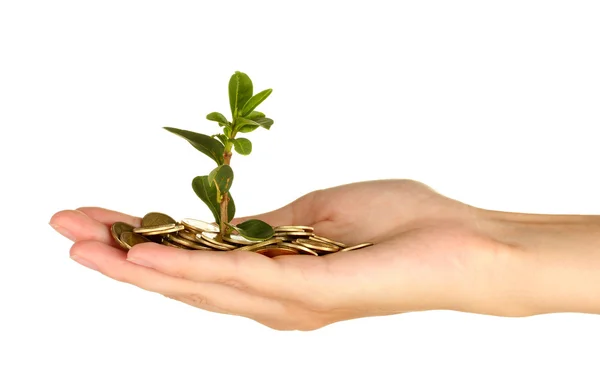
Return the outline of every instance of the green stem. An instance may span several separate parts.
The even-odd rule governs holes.
[[[229,221],[228,216],[228,209],[229,197],[228,193],[225,193],[222,200],[220,204],[220,231],[218,239],[222,241],[223,235],[229,235],[230,231],[226,223]],[[232,143],[228,141],[225,146],[224,155],[224,161],[223,165],[230,165]]]

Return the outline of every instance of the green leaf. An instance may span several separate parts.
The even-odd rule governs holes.
[[[212,213],[217,224],[220,224],[220,205],[217,200],[218,192],[216,186],[211,186],[208,180],[208,176],[199,176],[193,179],[192,184],[193,189],[196,194],[207,206]],[[228,222],[234,218],[236,210],[235,204],[231,195],[229,192],[228,213]]]
[[[233,143],[235,151],[242,155],[248,155],[251,153],[252,149],[252,144],[249,139],[243,138],[238,138],[233,140]]]
[[[261,112],[256,111],[252,111],[251,113],[244,117],[247,119],[254,120],[255,120],[259,118],[264,118],[265,116],[265,114]]]
[[[225,126],[229,125],[229,121],[228,123],[224,123],[220,122],[218,123],[220,127],[227,127]]]
[[[173,133],[187,140],[192,146],[212,159],[219,165],[223,164],[224,145],[209,136],[185,130],[169,127],[163,127],[168,131]]]
[[[241,110],[244,104],[252,97],[253,91],[253,85],[251,79],[245,74],[241,72],[237,71],[231,76],[229,83],[229,96],[231,112],[234,119],[237,117],[237,113]]]
[[[239,132],[246,133],[250,132],[254,130],[259,127],[260,127],[260,124],[252,120],[251,120],[244,118],[237,118],[235,127]]]
[[[244,105],[241,112],[241,116],[245,116],[249,114],[259,105],[272,93],[272,89],[267,89],[250,98]]]
[[[259,241],[269,239],[274,235],[274,231],[273,227],[266,223],[260,220],[256,219],[252,219],[241,223],[233,228],[238,231],[240,235],[247,239],[255,241]]]
[[[228,192],[231,187],[234,176],[232,168],[228,165],[222,165],[212,170],[208,177],[208,181],[211,186],[217,184],[220,194],[224,194]]]
[[[215,135],[223,144],[224,145],[226,144],[228,139],[225,135],[221,134],[217,134],[219,135]]]
[[[218,202],[217,197],[218,195],[216,186],[211,186],[208,180],[208,176],[198,176],[193,179],[192,183],[192,187],[197,196],[205,203],[212,213],[215,220],[217,224],[220,224],[220,205]]]
[[[244,133],[248,133],[253,131],[259,127],[258,125],[249,125],[249,124],[241,127],[238,131],[239,132]]]
[[[213,112],[209,114],[205,117],[209,120],[214,121],[221,123],[227,124],[228,122],[228,121],[224,115],[220,113],[216,112]]]
[[[268,118],[260,118],[256,120],[256,124],[257,123],[262,127],[266,128],[268,131],[270,128],[274,123],[274,122],[272,119]]]
[[[224,134],[227,138],[231,138],[232,132],[232,128],[229,126],[225,126],[223,130]]]

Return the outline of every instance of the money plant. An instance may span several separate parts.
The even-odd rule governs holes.
[[[212,112],[205,116],[207,120],[215,122],[221,129],[220,133],[211,136],[186,130],[169,127],[164,128],[188,141],[195,148],[214,161],[217,166],[206,175],[198,176],[192,180],[192,187],[197,196],[204,202],[211,212],[220,231],[217,239],[222,240],[223,236],[235,232],[247,239],[259,241],[272,237],[274,233],[272,226],[258,219],[250,219],[234,226],[229,222],[234,218],[236,209],[234,201],[230,191],[234,177],[234,173],[231,167],[231,158],[234,151],[241,155],[246,156],[252,152],[252,143],[248,138],[239,136],[251,133],[260,128],[269,130],[274,121],[255,109],[272,93],[272,88],[253,94],[253,83],[247,74],[237,71],[231,76],[228,87],[229,101],[231,112],[231,121],[220,112]]]

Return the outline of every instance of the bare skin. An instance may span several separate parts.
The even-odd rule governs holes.
[[[275,211],[252,217],[261,219],[273,225],[313,225],[316,233],[350,244],[373,242],[374,246],[360,250],[321,257],[303,256],[282,256],[271,259],[251,252],[190,252],[156,244],[139,244],[126,253],[119,249],[110,236],[109,225],[117,220],[139,226],[140,218],[104,209],[91,207],[57,212],[50,222],[57,230],[75,242],[70,252],[73,259],[110,277],[209,311],[247,317],[277,330],[314,330],[335,322],[356,318],[429,310],[452,310],[501,316],[525,316],[564,311],[600,314],[600,217],[519,214],[490,211],[469,206],[441,195],[422,183],[408,180],[387,180],[356,183],[313,192]],[[233,220],[238,224],[249,217]]]

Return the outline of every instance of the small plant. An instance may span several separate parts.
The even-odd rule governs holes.
[[[236,209],[230,190],[233,182],[234,174],[230,165],[232,154],[232,149],[241,155],[249,155],[252,150],[252,142],[244,137],[238,137],[239,134],[246,134],[254,131],[259,128],[270,129],[274,121],[255,109],[272,93],[272,89],[267,89],[253,95],[253,84],[250,78],[244,73],[237,71],[230,78],[228,90],[232,118],[230,122],[222,113],[212,112],[205,117],[209,120],[216,122],[223,132],[210,136],[190,131],[169,127],[163,127],[167,130],[185,139],[196,149],[212,159],[218,165],[208,175],[198,176],[192,180],[192,187],[197,196],[205,203],[212,213],[220,230],[218,237],[219,240],[235,231],[248,240],[258,241],[268,239],[272,237],[274,233],[272,226],[258,219],[251,219],[234,226],[229,222],[234,218]]]

